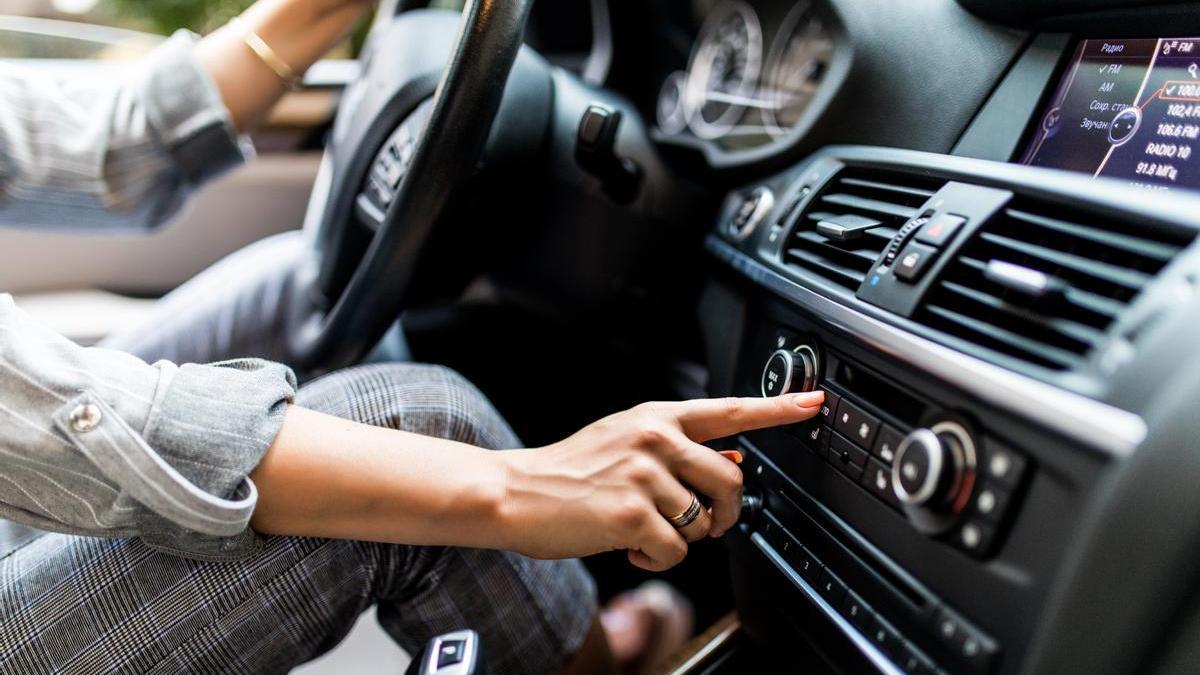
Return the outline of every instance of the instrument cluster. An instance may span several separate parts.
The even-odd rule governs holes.
[[[668,137],[699,139],[729,151],[762,147],[789,134],[803,118],[816,96],[834,59],[836,43],[831,23],[813,1],[805,0],[776,8],[755,6],[743,0],[724,0],[707,11],[692,50],[686,71],[675,71],[666,77],[659,92],[656,109],[658,130]]]

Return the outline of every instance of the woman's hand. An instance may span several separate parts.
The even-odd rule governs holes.
[[[346,38],[374,4],[374,0],[260,0],[242,14],[242,26],[259,36],[292,73],[300,76],[317,60]],[[197,47],[197,56],[216,84],[236,128],[244,133],[260,122],[285,91],[287,82],[245,44],[244,37],[238,26],[227,25],[206,37]]]
[[[554,558],[582,556],[608,550],[628,549],[631,563],[650,571],[661,571],[680,563],[688,551],[687,543],[708,536],[718,537],[735,524],[740,510],[742,475],[736,464],[700,443],[750,430],[799,422],[815,416],[824,397],[819,391],[771,398],[736,398],[645,404],[600,420],[563,441],[543,448],[497,453],[508,470],[507,492],[501,507],[500,520],[505,547],[535,557]],[[667,519],[683,512],[691,502],[690,488],[708,497],[712,504],[690,525],[678,531]]]

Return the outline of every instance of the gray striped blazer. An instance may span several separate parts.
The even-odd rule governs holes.
[[[158,363],[151,365],[121,352],[81,347],[28,319],[7,295],[0,295],[0,517],[52,531],[103,536],[139,537],[159,549],[202,559],[229,559],[250,554],[262,543],[248,527],[257,492],[248,475],[274,440],[296,388],[293,373],[281,365],[252,359],[209,365]],[[216,87],[193,56],[194,35],[182,32],[171,38],[127,78],[119,81],[56,82],[8,65],[0,65],[0,223],[69,228],[154,227],[176,212],[192,189],[245,159],[253,150],[235,134]]]

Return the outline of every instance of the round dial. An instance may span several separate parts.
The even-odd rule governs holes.
[[[685,102],[692,131],[701,138],[712,139],[723,135],[734,127],[744,112],[746,102],[754,100],[762,63],[763,42],[761,28],[757,15],[745,2],[726,2],[711,12],[702,29],[688,69]]]
[[[786,18],[773,43],[768,61],[769,71],[763,94],[765,100],[764,117],[768,133],[775,137],[789,132],[803,116],[819,87],[832,59],[834,47],[834,40],[825,22],[814,11],[811,2],[803,1],[796,4]]]
[[[892,469],[892,483],[895,495],[904,506],[910,521],[921,531],[932,533],[944,531],[966,507],[975,482],[976,460],[975,444],[970,433],[957,422],[944,421],[927,428],[915,429],[901,442],[896,452]]]

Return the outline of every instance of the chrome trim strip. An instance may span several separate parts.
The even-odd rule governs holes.
[[[718,650],[724,647],[738,632],[741,628],[740,623],[735,621],[715,636],[683,663],[670,671],[668,675],[689,675],[707,659]]]
[[[710,235],[705,243],[711,253],[754,282],[863,341],[871,347],[922,370],[980,399],[1116,458],[1128,458],[1146,438],[1148,430],[1144,420],[1138,415],[990,364],[895,327],[841,304],[786,278],[717,237]]]
[[[880,672],[889,675],[903,675],[901,670],[865,636],[826,601],[819,593],[794,571],[775,549],[758,533],[752,533],[750,539],[771,562],[831,621]]]

